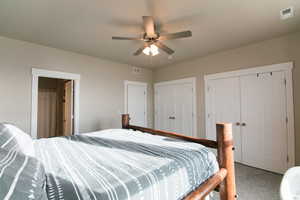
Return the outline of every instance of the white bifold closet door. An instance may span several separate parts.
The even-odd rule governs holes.
[[[248,165],[280,173],[283,173],[287,168],[287,148],[286,97],[285,76],[284,72],[279,71],[277,72],[272,72],[246,75],[234,77],[211,80],[208,81],[206,104],[207,112],[207,120],[206,124],[207,136],[210,139],[215,139],[216,133],[215,124],[219,122],[233,123],[233,132],[235,151],[235,160]]]
[[[243,163],[252,166],[281,173],[285,171],[287,167],[287,151],[286,102],[286,90],[284,82],[285,78],[284,72],[274,72],[270,73],[265,73],[257,75],[241,76],[241,117],[242,125],[241,127],[243,136],[242,141]]]
[[[193,83],[180,83],[178,84],[170,84],[160,85],[155,87],[155,128],[157,129],[175,132],[184,134],[188,136],[194,136],[194,121],[193,117],[194,117],[193,111],[194,107],[193,103],[194,99],[193,88]]]
[[[235,77],[233,78],[219,79],[211,81],[209,85],[208,90],[209,95],[207,100],[208,100],[207,104],[209,111],[207,118],[207,125],[208,139],[216,140],[216,123],[233,123],[233,137],[235,142],[234,147],[235,145],[235,160],[241,163],[241,149],[242,151],[241,142],[241,133],[240,126],[236,123],[240,123],[240,92],[239,77]]]

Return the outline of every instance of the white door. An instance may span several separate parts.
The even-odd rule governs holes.
[[[286,109],[286,90],[284,82],[285,78],[284,72],[274,72],[270,73],[267,73],[256,75],[241,76],[241,102],[242,140],[243,163],[256,167],[280,173],[283,173],[287,168],[287,144]]]
[[[240,94],[239,77],[234,77],[232,78],[228,78],[212,80],[209,81],[206,88],[207,92],[206,105],[207,105],[206,122],[207,120],[206,126],[207,138],[212,140],[216,140],[216,123],[233,123],[233,134],[235,150],[235,161],[242,162],[242,154],[240,124]]]
[[[130,115],[131,121],[130,119],[130,124],[138,126],[147,127],[147,84],[145,83],[133,82],[125,81],[125,113],[127,113]]]
[[[193,133],[193,94],[193,85],[190,83],[185,83],[183,84],[177,84],[173,86],[174,100],[173,119],[173,123],[172,128],[173,126],[173,131],[178,133],[182,133],[188,136],[194,136]]]
[[[159,83],[155,85],[155,128],[158,129],[163,130],[180,133],[189,136],[195,136],[195,128],[194,109],[195,111],[194,102],[195,97],[194,90],[194,86],[193,81],[181,81],[177,82],[173,80],[171,83],[167,83],[161,84]]]
[[[175,110],[174,97],[175,99],[174,93],[174,89],[172,85],[165,85],[163,86],[159,86],[155,88],[155,128],[161,130],[170,131],[174,131],[174,121],[176,120],[172,120],[169,118],[175,115]]]

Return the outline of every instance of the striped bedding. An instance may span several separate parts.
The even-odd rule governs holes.
[[[44,170],[43,166],[37,159],[19,152],[14,149],[8,150],[0,148],[0,199],[3,200],[46,200],[47,197],[44,186],[46,183]]]
[[[158,136],[155,136],[135,131],[119,129],[111,129],[82,135],[37,140],[34,144],[36,156],[44,165],[46,174],[46,189],[49,200],[75,200],[79,199],[86,200],[93,199],[110,200],[172,200],[181,199],[190,192],[219,170],[215,155],[201,145]]]

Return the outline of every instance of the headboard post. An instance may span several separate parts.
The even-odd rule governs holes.
[[[130,119],[129,114],[122,114],[122,128],[124,129],[128,129],[129,125],[129,123]]]
[[[218,154],[218,160],[220,168],[224,168],[227,169],[227,175],[225,179],[220,185],[220,199],[223,200],[233,200],[237,198],[235,181],[234,164],[234,148],[233,143],[232,128],[232,124],[217,124],[217,132]]]

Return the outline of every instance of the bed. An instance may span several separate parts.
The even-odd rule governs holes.
[[[1,188],[4,182],[7,193],[0,190],[0,198],[5,199],[41,199],[58,200],[62,199],[71,200],[83,199],[120,200],[153,200],[168,199],[197,200],[204,199],[214,190],[219,191],[221,200],[232,200],[236,198],[235,189],[233,158],[233,148],[231,130],[231,126],[226,124],[217,125],[218,137],[217,141],[188,137],[178,134],[129,125],[129,115],[122,115],[122,129],[113,129],[78,135],[36,140],[32,142],[33,150],[27,151],[24,156],[20,151],[20,145],[14,145],[12,141],[0,142],[0,147],[6,148],[7,153],[0,152],[0,180]],[[218,148],[218,158],[209,150],[205,147]],[[15,172],[19,174],[18,180],[13,176]],[[24,145],[30,143],[28,137]],[[5,172],[10,174],[6,176]]]

